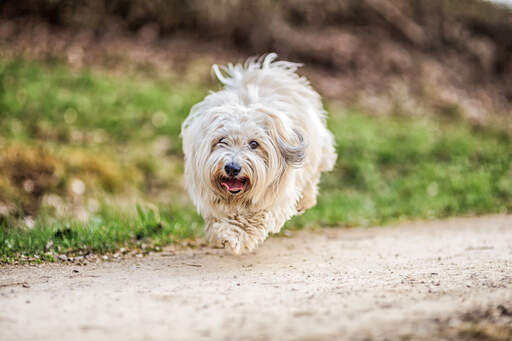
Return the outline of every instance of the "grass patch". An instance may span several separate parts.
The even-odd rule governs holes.
[[[339,156],[335,170],[323,178],[321,185],[321,195],[317,206],[291,221],[288,225],[301,227],[307,225],[335,226],[340,225],[353,226],[382,224],[403,219],[422,218],[436,218],[459,215],[493,213],[503,213],[512,211],[512,139],[509,133],[491,128],[474,127],[463,121],[439,121],[398,116],[386,117],[372,117],[355,112],[332,109],[329,125],[335,134]]]
[[[121,247],[157,247],[201,234],[201,221],[183,190],[183,165],[179,132],[181,123],[191,108],[207,91],[198,84],[179,84],[172,79],[139,74],[115,75],[87,70],[73,71],[58,62],[42,64],[16,59],[0,61],[0,229],[0,261],[11,261],[23,256],[36,255],[50,259],[57,253],[78,254],[113,251]],[[288,229],[308,226],[362,226],[386,223],[403,219],[427,218],[512,211],[512,136],[498,129],[477,127],[456,119],[449,121],[398,116],[374,117],[354,111],[332,107],[330,111],[329,125],[335,135],[339,157],[335,170],[323,177],[318,205],[287,223]]]
[[[0,226],[0,262],[10,262],[20,260],[23,256],[40,258],[52,261],[59,255],[63,254],[76,257],[96,253],[114,252],[122,247],[140,249],[144,252],[159,250],[162,246],[200,235],[202,227],[201,220],[190,207],[168,207],[164,210],[152,208],[137,206],[137,215],[133,215],[105,206],[100,213],[90,217],[86,223],[70,219],[54,219],[53,217],[41,214],[32,228],[17,229],[6,226]]]
[[[170,152],[179,153],[181,146],[178,137],[181,123],[187,115],[192,104],[199,100],[205,91],[195,86],[180,86],[171,79],[158,79],[139,77],[133,75],[120,78],[105,74],[97,74],[87,70],[74,73],[60,62],[43,65],[16,59],[0,62],[0,111],[2,115],[0,127],[8,138],[25,139],[41,139],[58,143],[89,144],[117,144],[141,142],[147,143],[158,136],[170,136],[172,143]]]

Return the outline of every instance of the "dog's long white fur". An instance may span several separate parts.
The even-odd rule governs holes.
[[[296,71],[300,64],[284,61],[275,61],[278,55],[271,53],[258,59],[252,58],[242,65],[213,66],[213,71],[218,79],[224,86],[222,90],[210,93],[203,101],[195,105],[182,126],[183,149],[185,156],[185,177],[187,189],[199,212],[204,218],[206,235],[210,242],[227,246],[237,253],[254,250],[270,233],[277,233],[289,218],[315,205],[318,192],[317,186],[322,172],[333,169],[336,158],[333,135],[326,129],[325,118],[326,114],[319,95],[310,85],[307,79],[298,75]],[[246,189],[237,194],[230,193],[218,182],[225,176],[224,167],[228,162],[237,162],[242,168],[240,176],[247,179]],[[250,141],[255,141],[260,145],[256,150],[249,147]]]

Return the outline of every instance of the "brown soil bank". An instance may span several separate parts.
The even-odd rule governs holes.
[[[410,224],[387,228],[332,229],[315,232],[300,232],[290,238],[272,238],[254,253],[237,257],[226,254],[221,250],[202,249],[175,253],[167,251],[144,258],[83,266],[54,264],[35,266],[0,266],[0,337],[3,341],[16,340],[339,340],[487,340],[504,341],[512,339],[512,216],[490,216]]]
[[[114,0],[76,1],[51,0],[39,1],[20,0],[4,2],[0,7],[4,25],[0,35],[2,42],[15,42],[22,32],[31,31],[32,47],[38,44],[38,34],[54,36],[53,30],[67,29],[67,38],[74,47],[81,42],[87,51],[100,41],[112,41],[121,34],[134,34],[146,44],[145,48],[163,47],[167,50],[186,52],[195,51],[202,55],[210,53],[213,45],[227,49],[235,55],[258,54],[275,50],[283,57],[304,62],[308,65],[315,82],[325,94],[349,104],[363,105],[379,112],[421,112],[421,108],[452,115],[461,113],[477,120],[509,115],[512,109],[512,12],[484,1],[470,0],[401,0],[397,1],[373,0],[359,0],[339,1],[332,0],[234,1],[176,1]],[[34,20],[48,24],[51,28],[30,30]],[[178,37],[185,36],[188,43],[167,43]]]

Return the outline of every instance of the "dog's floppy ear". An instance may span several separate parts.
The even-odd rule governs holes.
[[[275,141],[280,152],[287,164],[298,167],[302,166],[305,157],[306,143],[302,133],[297,129],[292,129],[286,126],[282,119],[276,114],[266,112],[270,119],[270,132]]]
[[[298,166],[302,166],[305,156],[305,151],[306,147],[303,136],[297,129],[292,129],[294,135],[292,139],[277,139],[278,147],[286,162],[290,165]],[[289,140],[294,140],[294,142],[290,143]],[[297,143],[295,145],[291,143]]]

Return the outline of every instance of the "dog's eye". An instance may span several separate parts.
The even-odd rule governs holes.
[[[249,145],[251,149],[254,149],[258,148],[259,145],[258,142],[254,141],[251,141],[249,144]]]
[[[222,138],[216,143],[218,144],[227,145],[227,143],[225,139],[226,138]]]

